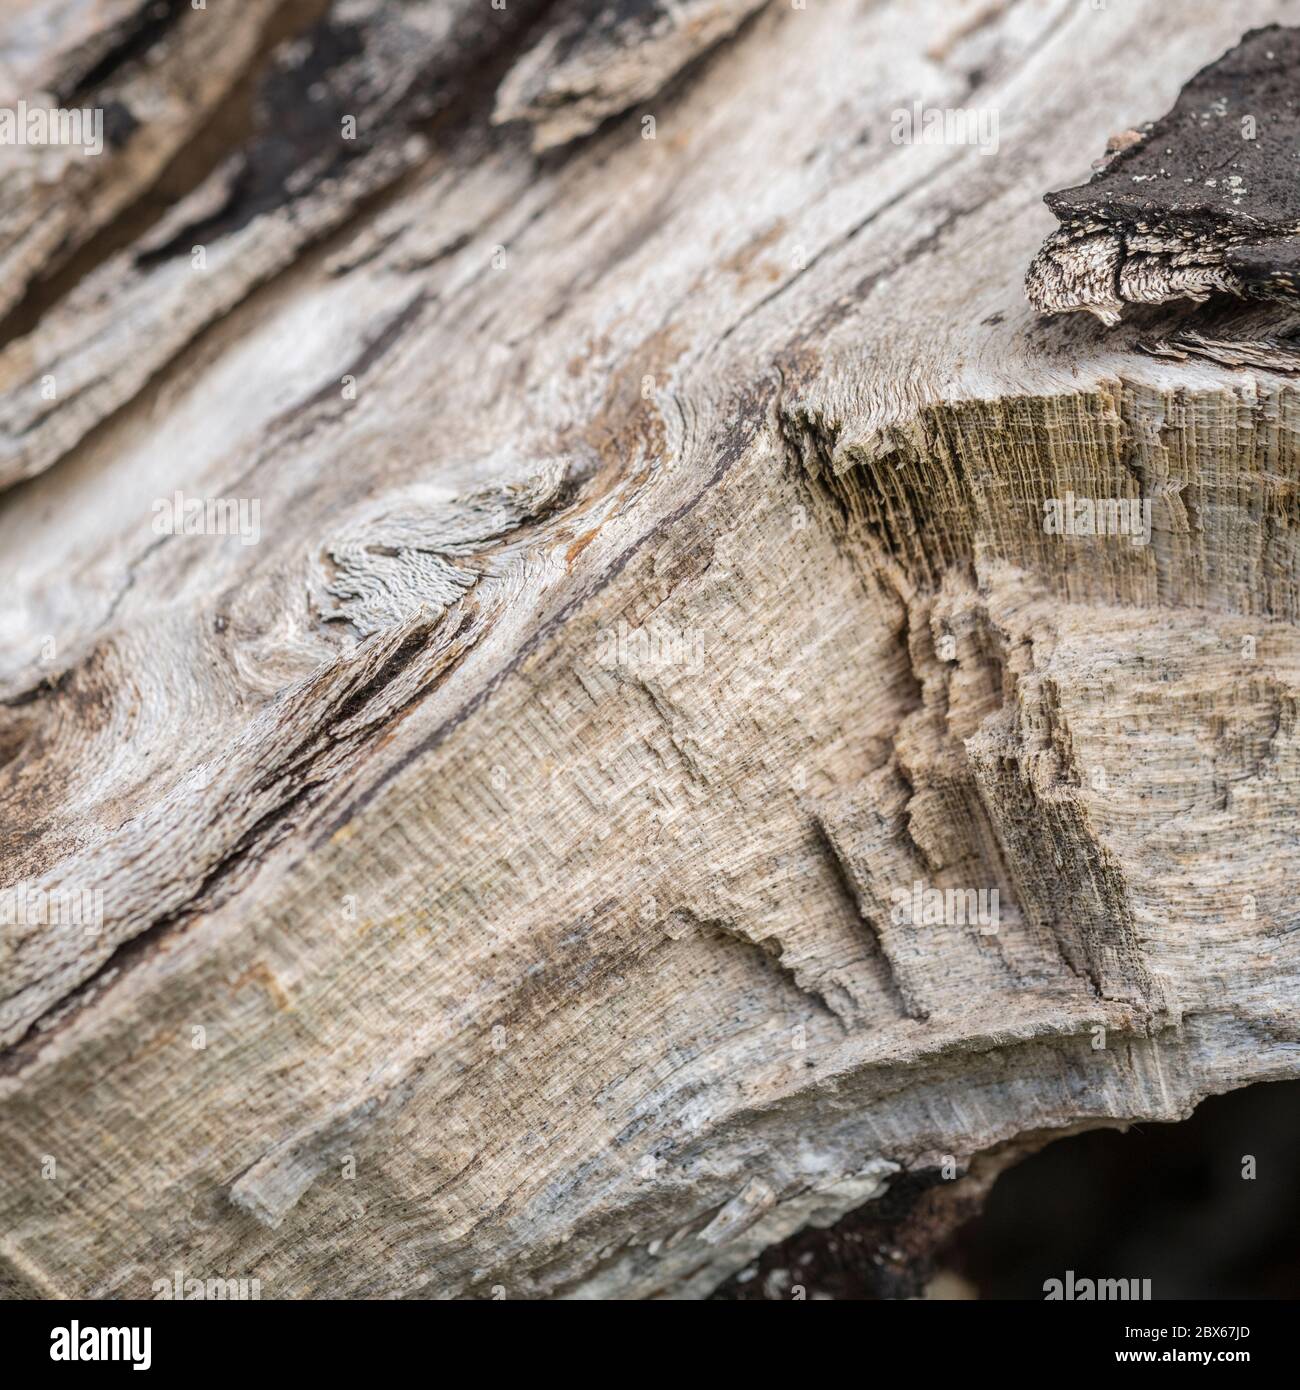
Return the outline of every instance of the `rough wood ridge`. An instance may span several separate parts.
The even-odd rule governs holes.
[[[1084,313],[1042,318],[1024,298],[1024,270],[1051,229],[1042,193],[1079,183],[1107,136],[1175,112],[1182,83],[1289,6],[1262,2],[848,0],[512,1],[251,0],[242,5],[16,0],[0,16],[0,108],[23,98],[105,112],[103,153],[0,146],[0,907],[0,1284],[9,1295],[145,1297],[175,1274],[261,1280],[262,1297],[702,1298],[749,1271],[763,1250],[874,1202],[894,1250],[970,1207],[1003,1163],[1072,1128],[1183,1118],[1207,1094],[1300,1073],[1296,876],[1300,759],[1300,408],[1278,319],[1245,332],[1184,302],[1133,307],[1113,330]],[[900,138],[899,110],[996,113],[992,144]]]

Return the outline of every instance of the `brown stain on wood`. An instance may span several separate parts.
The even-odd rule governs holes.
[[[232,985],[232,992],[236,992],[247,984],[255,982],[262,986],[275,1004],[278,1010],[292,1011],[294,1006],[287,992],[276,976],[265,963],[258,962],[241,974]]]
[[[584,533],[571,543],[566,551],[566,568],[571,569],[575,561],[599,533],[600,528],[596,527]]]

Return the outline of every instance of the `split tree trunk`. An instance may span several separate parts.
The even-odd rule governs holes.
[[[10,1294],[143,1297],[173,1275],[259,1278],[266,1296],[687,1297],[708,1295],[778,1241],[891,1195],[935,1233],[1012,1156],[1072,1128],[1184,1117],[1206,1094],[1300,1073],[1297,928],[1300,403],[1282,372],[1137,350],[1187,311],[1144,310],[1111,331],[1086,315],[1039,319],[1024,299],[1023,274],[1053,222],[1041,194],[1081,180],[1109,135],[1166,111],[1189,76],[1286,5],[1211,0],[1114,4],[691,0],[678,6],[351,0],[340,4],[21,0],[0,19],[0,83],[105,111],[109,146],[96,161],[0,150],[0,477],[3,883],[19,889],[103,891],[103,925],[17,923],[0,947],[0,1273]],[[1045,498],[1150,498],[1150,544],[1045,534]],[[999,112],[999,148],[893,143],[892,112],[914,102]],[[154,534],[155,503],[175,495],[258,503],[259,538]],[[999,892],[997,932],[895,921],[914,885]]]

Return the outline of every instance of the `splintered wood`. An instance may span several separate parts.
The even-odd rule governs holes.
[[[1283,322],[1199,320],[1203,291],[1276,284],[1295,228],[1295,149],[1267,74],[1296,71],[1293,31],[1241,37],[1288,5],[882,0],[514,3],[261,0],[236,7],[14,0],[0,17],[0,103],[104,112],[101,152],[0,145],[0,845],[0,1287],[11,1296],[149,1297],[222,1279],[271,1297],[707,1297],[777,1243],[890,1195],[931,1239],[1015,1157],[1074,1129],[1183,1118],[1211,1093],[1300,1073],[1296,853],[1300,791],[1300,413]],[[1243,184],[1184,192],[1215,148],[1187,144],[1262,90],[1256,141],[1233,145]],[[1114,132],[1131,132],[1096,182],[1078,187]]]

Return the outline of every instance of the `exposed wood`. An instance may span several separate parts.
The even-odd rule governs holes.
[[[798,1233],[853,1218],[880,1239],[946,1228],[1011,1156],[1075,1128],[1184,1117],[1207,1094],[1300,1073],[1296,881],[1300,663],[1300,409],[1288,362],[1205,346],[1289,340],[1273,305],[1243,334],[1183,303],[1133,309],[1111,330],[1087,314],[1042,318],[1024,296],[1024,273],[1052,226],[1041,195],[1080,181],[1109,138],[1169,112],[1185,80],[1289,6],[1280,3],[889,0],[625,7],[349,2],[181,12],[144,31],[145,3],[106,3],[52,40],[38,26],[49,0],[24,0],[0,21],[9,70],[96,75],[84,101],[143,91],[188,93],[113,150],[0,210],[0,303],[16,307],[0,360],[0,864],[24,903],[102,891],[102,921],[11,923],[0,937],[0,1282],[9,1294],[145,1297],[172,1273],[258,1279],[271,1297],[706,1297]],[[896,111],[924,104],[998,112],[999,148],[893,141]],[[174,495],[244,502],[245,535],[158,534],[153,523]],[[898,904],[933,891],[999,895],[996,923],[908,922]],[[1067,498],[1124,504],[1140,533],[1082,536],[1044,527]],[[119,225],[167,162],[185,195],[161,217]],[[232,146],[178,170],[178,151],[221,108]],[[204,45],[224,55],[199,90],[188,78]],[[770,1261],[748,1283],[788,1297]],[[248,128],[225,105],[244,74]]]
[[[628,109],[634,102],[655,96],[673,76],[730,34],[765,2],[761,0],[615,0],[593,6],[585,0],[572,0],[558,8],[537,43],[517,60],[501,85],[492,119],[498,123],[525,120],[534,124],[533,146],[539,153],[590,133],[607,117]]]

